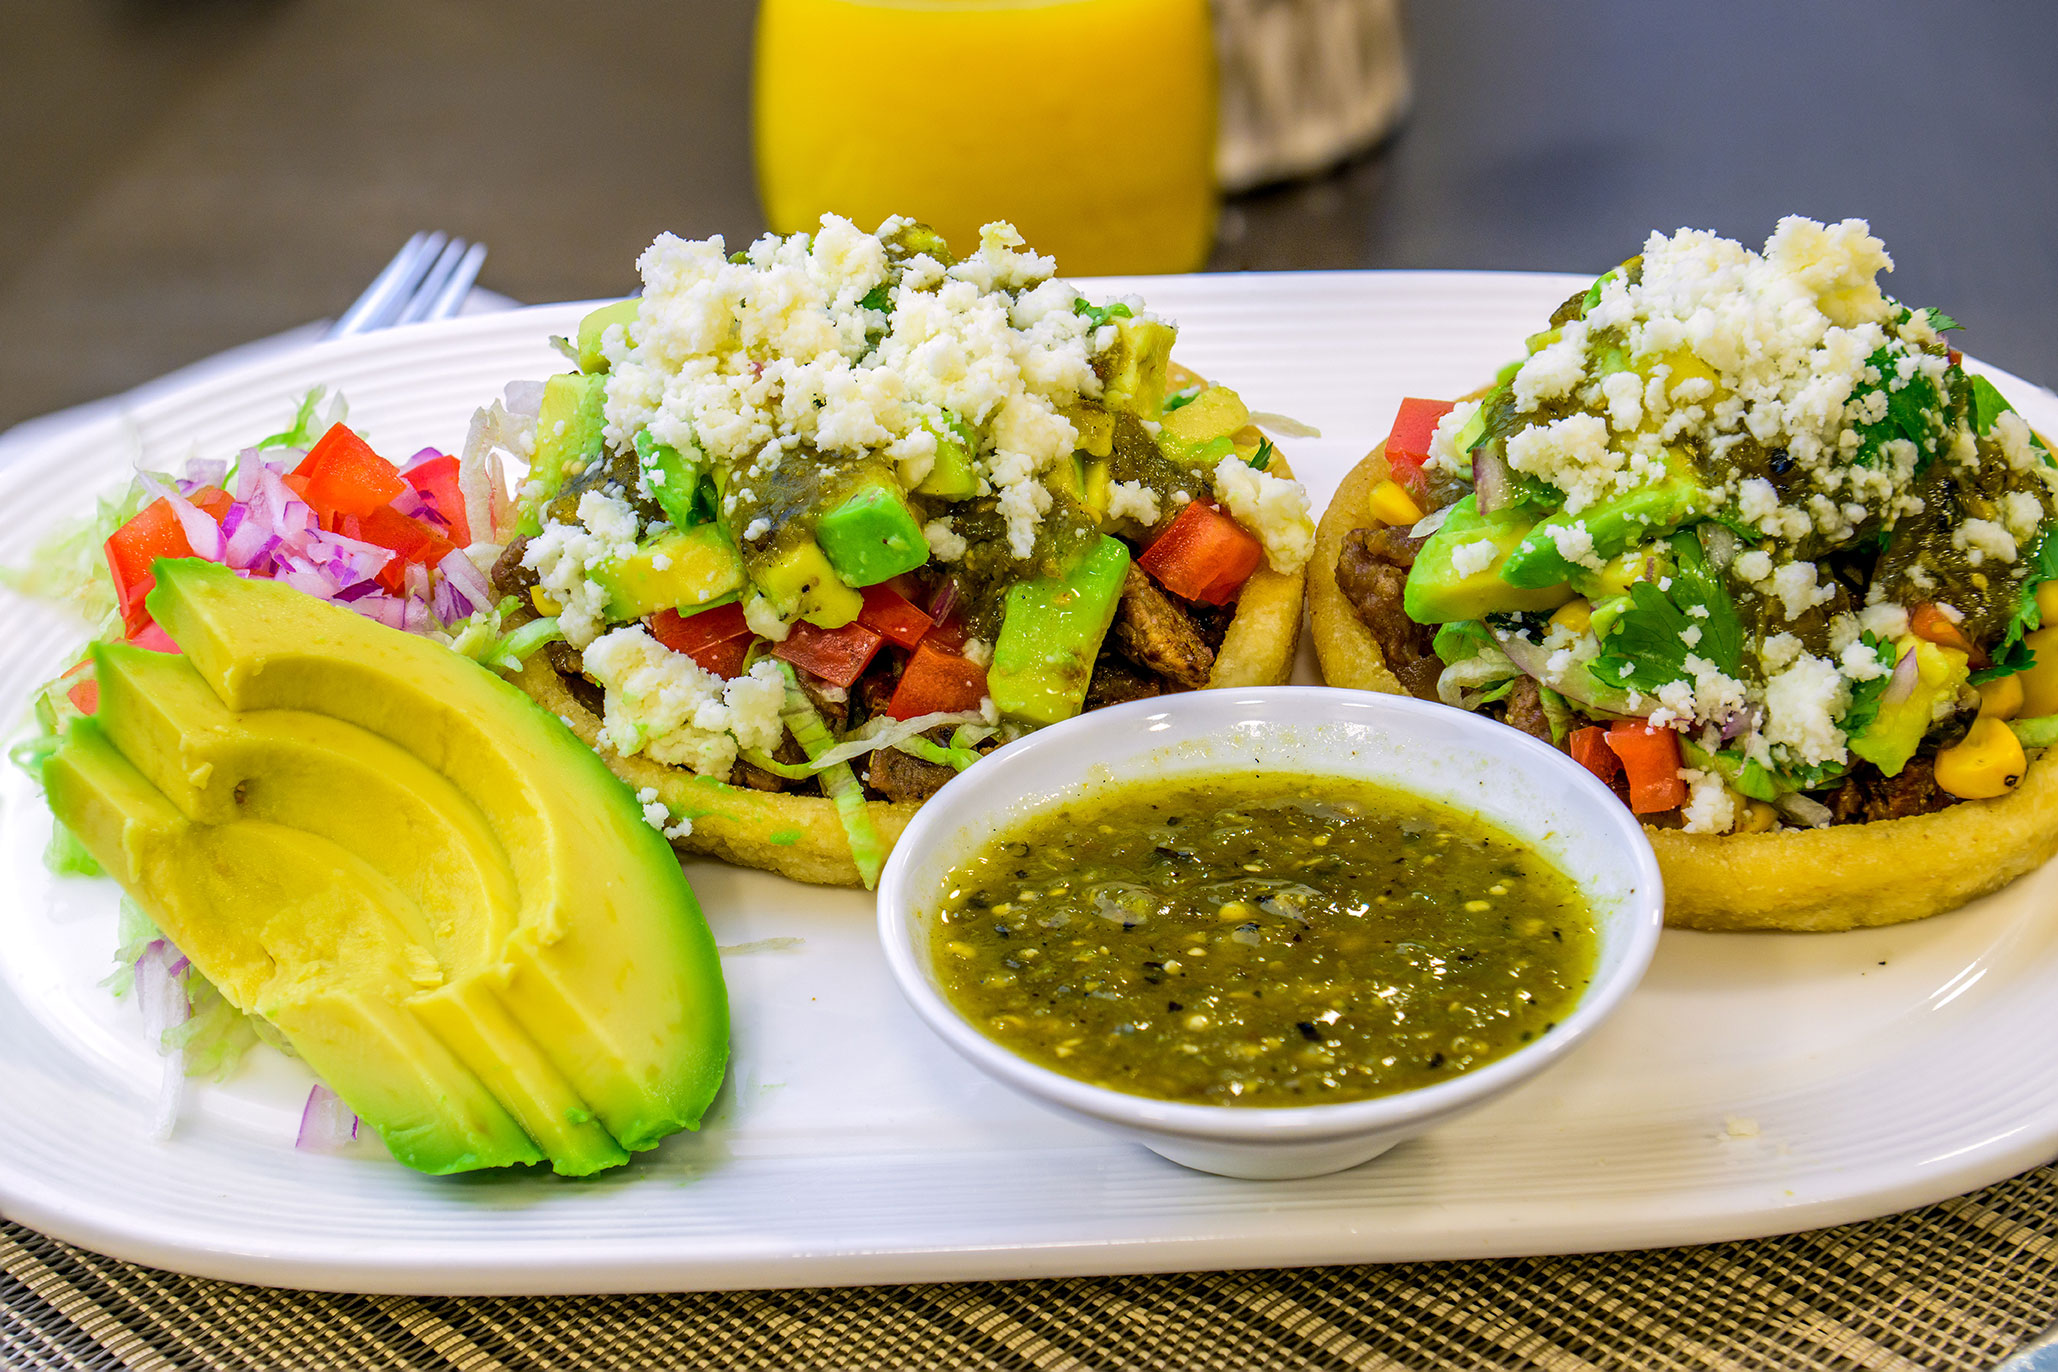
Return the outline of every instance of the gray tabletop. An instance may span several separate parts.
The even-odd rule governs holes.
[[[591,7],[530,0],[6,0],[0,22],[0,426],[114,392],[230,346],[338,312],[411,230],[437,226],[492,245],[481,284],[525,302],[590,297],[627,290],[635,253],[658,229],[747,240],[764,227],[751,180],[747,116],[750,7],[739,0],[643,0]],[[1975,1366],[1997,1356],[2049,1314],[2057,1176],[2049,1168],[1941,1208],[1844,1230],[1677,1254],[1269,1274],[619,1302],[343,1302],[163,1278],[0,1227],[0,1365],[514,1365],[634,1363],[1104,1365],[1121,1362],[1611,1366]],[[1226,212],[1215,268],[1400,267],[1596,270],[1633,252],[1648,230],[1694,224],[1758,242],[1782,213],[1868,217],[1900,262],[1889,290],[1959,317],[1966,349],[2046,386],[2058,381],[2057,7],[2043,1],[1762,0],[1716,6],[1592,0],[1416,0],[1411,25],[1418,96],[1411,120],[1387,146],[1321,180],[1240,196]]]

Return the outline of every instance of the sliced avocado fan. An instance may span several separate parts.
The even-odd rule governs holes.
[[[53,810],[237,1008],[267,1018],[406,1164],[434,1174],[545,1160],[565,1175],[600,1171],[698,1121],[717,1090],[727,1060],[728,1008],[715,945],[670,847],[600,760],[522,693],[464,657],[271,582],[241,579],[213,563],[162,561],[149,607],[184,657],[107,644],[95,652],[102,692],[99,714],[72,727],[45,772]]]

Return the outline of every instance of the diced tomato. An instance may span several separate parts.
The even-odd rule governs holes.
[[[887,583],[865,587],[862,592],[864,604],[857,621],[903,648],[913,648],[932,627],[933,620]]]
[[[836,686],[847,687],[854,683],[886,640],[881,635],[857,620],[836,629],[822,629],[802,621],[792,625],[787,639],[772,646],[772,654]]]
[[[178,654],[183,651],[158,624],[153,621],[145,624],[140,630],[129,633],[124,640],[129,645],[163,653]]]
[[[455,456],[444,455],[416,465],[401,474],[404,480],[423,496],[448,527],[448,537],[458,546],[468,546],[471,540],[464,502],[459,485],[459,461]]]
[[[1630,809],[1637,814],[1659,813],[1676,808],[1686,802],[1688,787],[1680,775],[1681,755],[1677,735],[1670,729],[1652,727],[1640,721],[1617,721],[1609,729],[1604,742],[1621,761],[1628,783]]]
[[[303,497],[327,521],[343,514],[366,516],[400,496],[409,486],[391,465],[345,425],[338,423],[320,438],[292,474],[306,478]]]
[[[190,503],[220,523],[233,503],[233,498],[228,492],[217,487],[208,487],[197,490],[186,498]]]
[[[1616,776],[1621,772],[1621,761],[1605,742],[1608,731],[1604,726],[1590,726],[1575,730],[1569,738],[1569,750],[1573,759],[1593,773],[1604,784],[1612,785]]]
[[[87,677],[73,684],[67,691],[67,697],[74,707],[83,715],[92,715],[97,713],[99,701],[99,687],[96,678]]]
[[[1384,454],[1393,478],[1419,496],[1421,483],[1420,471],[1429,454],[1431,438],[1437,425],[1455,406],[1455,402],[1408,398],[1402,401],[1385,446]]]
[[[1910,613],[1909,628],[1914,635],[1939,646],[1953,648],[1966,653],[1971,666],[1979,668],[1989,665],[1987,655],[1968,639],[1959,625],[1950,618],[1935,603],[1925,602],[1914,607]]]
[[[1947,349],[1947,360],[1949,365],[1955,367],[1961,365],[1963,356],[1962,352],[1954,348]]]
[[[885,712],[891,717],[904,720],[931,713],[975,711],[988,694],[987,678],[984,668],[967,658],[936,645],[934,631],[916,647],[904,669]]]
[[[648,623],[652,635],[668,648],[688,655],[702,668],[726,679],[739,675],[754,635],[747,623],[740,602],[730,603],[683,617],[670,608],[650,616]]]
[[[155,583],[150,567],[159,558],[194,557],[194,552],[170,503],[160,497],[107,538],[105,549],[125,630],[133,634],[151,622],[144,600]]]
[[[382,587],[397,595],[404,589],[406,565],[411,564],[434,566],[455,549],[455,545],[425,521],[403,515],[389,505],[383,505],[364,515],[343,515],[339,521],[339,531],[346,536],[390,550],[396,554],[379,571],[377,578]]]
[[[689,654],[698,666],[724,680],[731,680],[743,674],[745,662],[755,636],[746,636],[705,646]]]
[[[1191,502],[1136,560],[1139,566],[1175,595],[1218,606],[1233,601],[1263,558],[1263,545],[1217,506],[1198,500]]]

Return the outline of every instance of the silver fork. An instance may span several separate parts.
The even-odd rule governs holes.
[[[352,305],[333,323],[325,337],[334,338],[374,331],[396,325],[452,317],[460,311],[486,257],[486,246],[436,232],[416,232]]]

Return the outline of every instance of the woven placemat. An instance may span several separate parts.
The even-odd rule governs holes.
[[[172,1275],[97,1256],[10,1224],[0,1227],[0,1367],[15,1369],[329,1368],[456,1369],[596,1368],[1243,1368],[1256,1366],[1436,1369],[1927,1369],[1988,1367],[2049,1320],[2058,1304],[2058,1167],[2044,1167],[1963,1198],[1867,1223],[1765,1240],[1660,1251],[1571,1257],[1130,1277],[714,1294],[504,1299],[343,1296],[266,1289]]]

